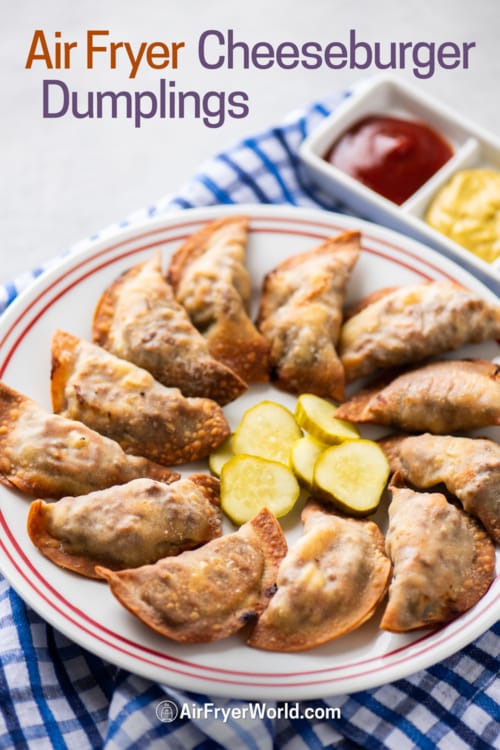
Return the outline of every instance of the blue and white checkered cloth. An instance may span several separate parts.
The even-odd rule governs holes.
[[[461,651],[428,669],[376,689],[303,703],[301,707],[336,707],[341,717],[328,720],[285,717],[231,719],[225,722],[206,710],[207,705],[223,708],[245,708],[245,702],[187,693],[147,681],[103,661],[67,639],[33,612],[0,577],[0,749],[31,750],[61,749],[80,750],[159,750],[163,748],[209,750],[216,748],[266,750],[279,747],[288,750],[332,748],[339,750],[435,750],[489,750],[500,747],[498,659],[500,652],[500,625],[495,626]],[[284,124],[241,142],[211,160],[174,196],[166,197],[155,205],[129,218],[120,228],[179,208],[234,203],[279,203],[344,210],[306,183],[300,171],[296,152],[305,135],[339,103],[339,95],[292,116]],[[0,312],[43,270],[43,266],[0,289]],[[199,706],[201,719],[179,717],[170,722],[160,720],[162,706],[169,704]]]

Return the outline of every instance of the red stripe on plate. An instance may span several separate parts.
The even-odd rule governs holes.
[[[204,678],[223,683],[265,687],[305,686],[347,679],[345,674],[336,677],[333,673],[341,671],[350,670],[348,677],[357,678],[370,675],[413,659],[437,648],[481,617],[492,603],[482,609],[475,611],[474,616],[457,628],[457,623],[464,620],[463,616],[453,622],[453,632],[448,632],[450,625],[426,633],[414,641],[375,657],[365,658],[346,664],[314,670],[304,670],[296,672],[250,672],[239,670],[231,670],[198,664],[160,652],[129,639],[103,625],[66,599],[40,572],[33,564],[15,538],[2,512],[0,510],[0,522],[12,547],[22,561],[23,567],[18,563],[5,543],[0,539],[0,545],[13,566],[36,594],[52,609],[73,625],[110,648],[131,658],[147,665],[153,665],[185,676],[200,677],[179,667],[194,668],[209,674],[204,674]],[[271,682],[267,679],[261,683],[245,680],[232,680],[212,674],[252,678],[285,678],[284,682]],[[290,683],[290,678],[316,676],[322,675],[320,679]],[[443,637],[432,643],[427,645],[427,641],[439,632],[443,632]],[[126,648],[131,646],[141,653],[137,654]],[[43,588],[34,583],[33,578],[37,579]],[[109,636],[114,638],[119,644],[109,641]],[[65,611],[60,605],[64,605],[73,615]],[[498,601],[499,593],[492,602]],[[414,648],[420,644],[423,648]],[[393,658],[399,654],[401,658]],[[375,663],[373,667],[368,666]]]
[[[191,678],[200,679],[200,674],[190,671],[194,669],[204,673],[203,678],[219,683],[244,685],[250,687],[300,687],[372,675],[391,666],[398,665],[435,649],[468,627],[485,613],[486,607],[477,611],[465,621],[463,616],[449,626],[424,634],[416,640],[378,656],[362,659],[338,666],[294,672],[261,673],[226,669],[198,664],[163,653],[129,639],[96,621],[61,595],[34,566],[13,535],[5,517],[0,510],[0,522],[6,533],[9,542],[21,562],[17,561],[8,546],[0,539],[0,544],[13,567],[38,597],[59,616],[108,648],[143,664],[158,667]],[[181,241],[193,232],[194,227],[206,224],[207,218],[180,222],[140,233],[108,245],[80,260],[56,277],[31,300],[10,326],[0,342],[1,349],[18,326],[26,320],[26,314],[47,297],[66,279],[98,260],[103,259],[98,265],[86,270],[54,294],[23,328],[9,349],[0,368],[1,377],[27,333],[57,301],[83,281],[104,268],[125,258],[162,245]],[[455,280],[452,276],[431,262],[398,245],[363,232],[363,251],[390,261],[412,271],[424,279],[431,280],[437,276]],[[264,216],[252,216],[251,233],[277,233],[325,240],[334,230],[345,231],[345,227],[317,221],[288,218],[276,219]],[[388,252],[365,245],[367,240],[396,251],[409,260],[395,257]],[[430,274],[412,264],[412,260],[417,260],[419,265],[432,270]],[[137,243],[155,236],[159,237],[154,242]],[[121,248],[128,248],[121,253],[105,258]],[[261,682],[254,682],[254,678],[266,678]],[[301,678],[301,682],[289,682],[294,678]],[[304,225],[318,230],[304,230]],[[443,633],[442,637],[434,640],[439,632]],[[334,676],[338,671],[344,674]]]

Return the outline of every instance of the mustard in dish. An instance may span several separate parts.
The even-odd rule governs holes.
[[[479,168],[457,172],[435,197],[428,210],[426,220],[432,227],[489,263],[500,257],[500,171],[493,169]]]

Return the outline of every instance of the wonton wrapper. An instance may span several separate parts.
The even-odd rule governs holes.
[[[169,482],[179,478],[179,474],[152,462],[145,458],[126,454],[116,442],[95,432],[80,422],[47,412],[38,403],[0,382],[0,481],[38,498],[58,498],[68,495],[79,495],[118,484],[122,484],[138,477],[150,477],[160,481]]]
[[[68,418],[80,420],[93,429],[117,441],[127,453],[142,455],[156,462],[168,465],[186,463],[205,457],[227,437],[230,430],[221,408],[215,401],[203,398],[185,398],[178,388],[167,388],[154,379],[149,372],[125,360],[116,357],[103,348],[58,330],[52,340],[51,392],[54,411]]]
[[[362,390],[338,408],[336,417],[357,422],[393,426],[408,432],[430,432],[438,434],[469,430],[481,427],[500,424],[500,367],[488,360],[443,360],[404,373],[388,383],[378,382]]]
[[[500,306],[484,299],[454,282],[446,281],[438,281],[417,284],[388,290],[378,298],[371,295],[358,305],[358,311],[343,324],[339,345],[340,357],[345,369],[346,383],[371,374],[380,368],[387,368],[421,361],[429,357],[457,349],[468,343],[477,343],[500,337]]]
[[[269,379],[268,366],[268,345],[249,318],[251,298],[251,279],[245,264],[249,221],[247,217],[236,216],[225,218],[211,222],[187,239],[173,255],[168,272],[168,280],[174,289],[177,301],[184,306],[197,329],[204,335],[212,355],[236,372],[247,383],[264,382]]]
[[[184,552],[176,557],[165,558],[154,564],[134,569],[114,572],[98,567],[95,572],[108,580],[112,592],[125,607],[151,628],[163,635],[180,642],[195,643],[209,642],[229,636],[254,619],[266,606],[274,591],[278,566],[286,551],[286,542],[279,524],[268,509],[264,508],[250,521],[246,523],[237,531],[209,542],[197,550]]]
[[[209,352],[207,342],[192,324],[184,308],[176,302],[172,289],[162,275],[160,255],[158,251],[147,261],[131,268],[114,281],[103,294],[94,312],[93,331],[94,342],[121,358],[127,360],[147,370],[162,384],[169,387],[178,387],[185,396],[210,398],[222,404],[233,400],[246,390],[247,386],[237,374],[215,359]]]
[[[289,652],[310,649],[354,630],[371,617],[387,590],[391,571],[391,563],[384,553],[384,536],[372,521],[353,519],[328,513],[311,501],[303,510],[304,534],[288,552],[279,569],[276,593],[259,619],[248,641],[250,646],[267,650]]]
[[[221,532],[221,516],[219,506],[219,480],[207,475],[200,474],[180,479],[168,485],[149,479],[135,479],[128,483],[76,497],[67,497],[51,504],[38,499],[32,503],[28,517],[28,533],[34,545],[48,558],[58,565],[88,577],[96,578],[95,565],[104,565],[113,570],[136,567],[156,562],[160,558],[194,548],[219,536]]]
[[[386,549],[394,565],[394,577],[390,585],[388,603],[381,622],[381,628],[394,632],[404,632],[445,623],[471,608],[486,592],[494,578],[495,566],[495,552],[493,544],[483,529],[473,518],[447,501],[442,493],[420,493],[405,487],[400,476],[396,475],[391,484],[392,498],[389,508],[389,527],[386,537]]]
[[[270,344],[271,376],[282,389],[293,393],[313,393],[319,396],[344,400],[344,370],[336,350],[342,319],[342,310],[346,286],[359,255],[360,237],[359,232],[347,232],[339,236],[327,240],[313,250],[292,256],[280,264],[265,277],[258,318],[258,326]]]
[[[397,458],[399,469],[406,480],[417,488],[427,489],[443,482],[448,491],[457,497],[461,502],[465,511],[479,519],[495,542],[500,544],[500,446],[492,440],[481,438],[423,435],[402,438],[397,447]]]

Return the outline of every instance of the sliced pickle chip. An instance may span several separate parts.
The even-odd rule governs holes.
[[[330,445],[340,443],[346,440],[355,440],[360,438],[359,429],[352,423],[335,417],[337,406],[327,400],[312,394],[303,394],[298,398],[294,417],[301,428],[322,442]]]
[[[349,441],[327,448],[317,459],[314,469],[313,493],[324,501],[330,502],[345,513],[356,516],[365,516],[375,511],[379,504],[390,473],[390,466],[386,455],[377,443],[369,440],[361,439],[355,441]]]
[[[232,447],[233,435],[229,435],[209,456],[208,462],[211,473],[217,477],[220,477],[221,471],[224,464],[234,456],[233,445]]]
[[[233,438],[233,454],[247,454],[257,456],[288,465],[291,446],[296,440],[302,436],[302,432],[293,415],[287,408],[280,404],[272,401],[263,401],[245,411]]]
[[[256,456],[242,454],[233,457],[223,466],[221,474],[221,508],[235,524],[240,525],[252,518],[261,508],[267,507],[277,519],[291,511],[300,495],[300,487],[297,480],[292,471],[281,463]]]
[[[306,435],[295,442],[292,446],[290,456],[290,465],[300,483],[308,490],[312,490],[315,464],[319,456],[328,446],[310,435]]]

